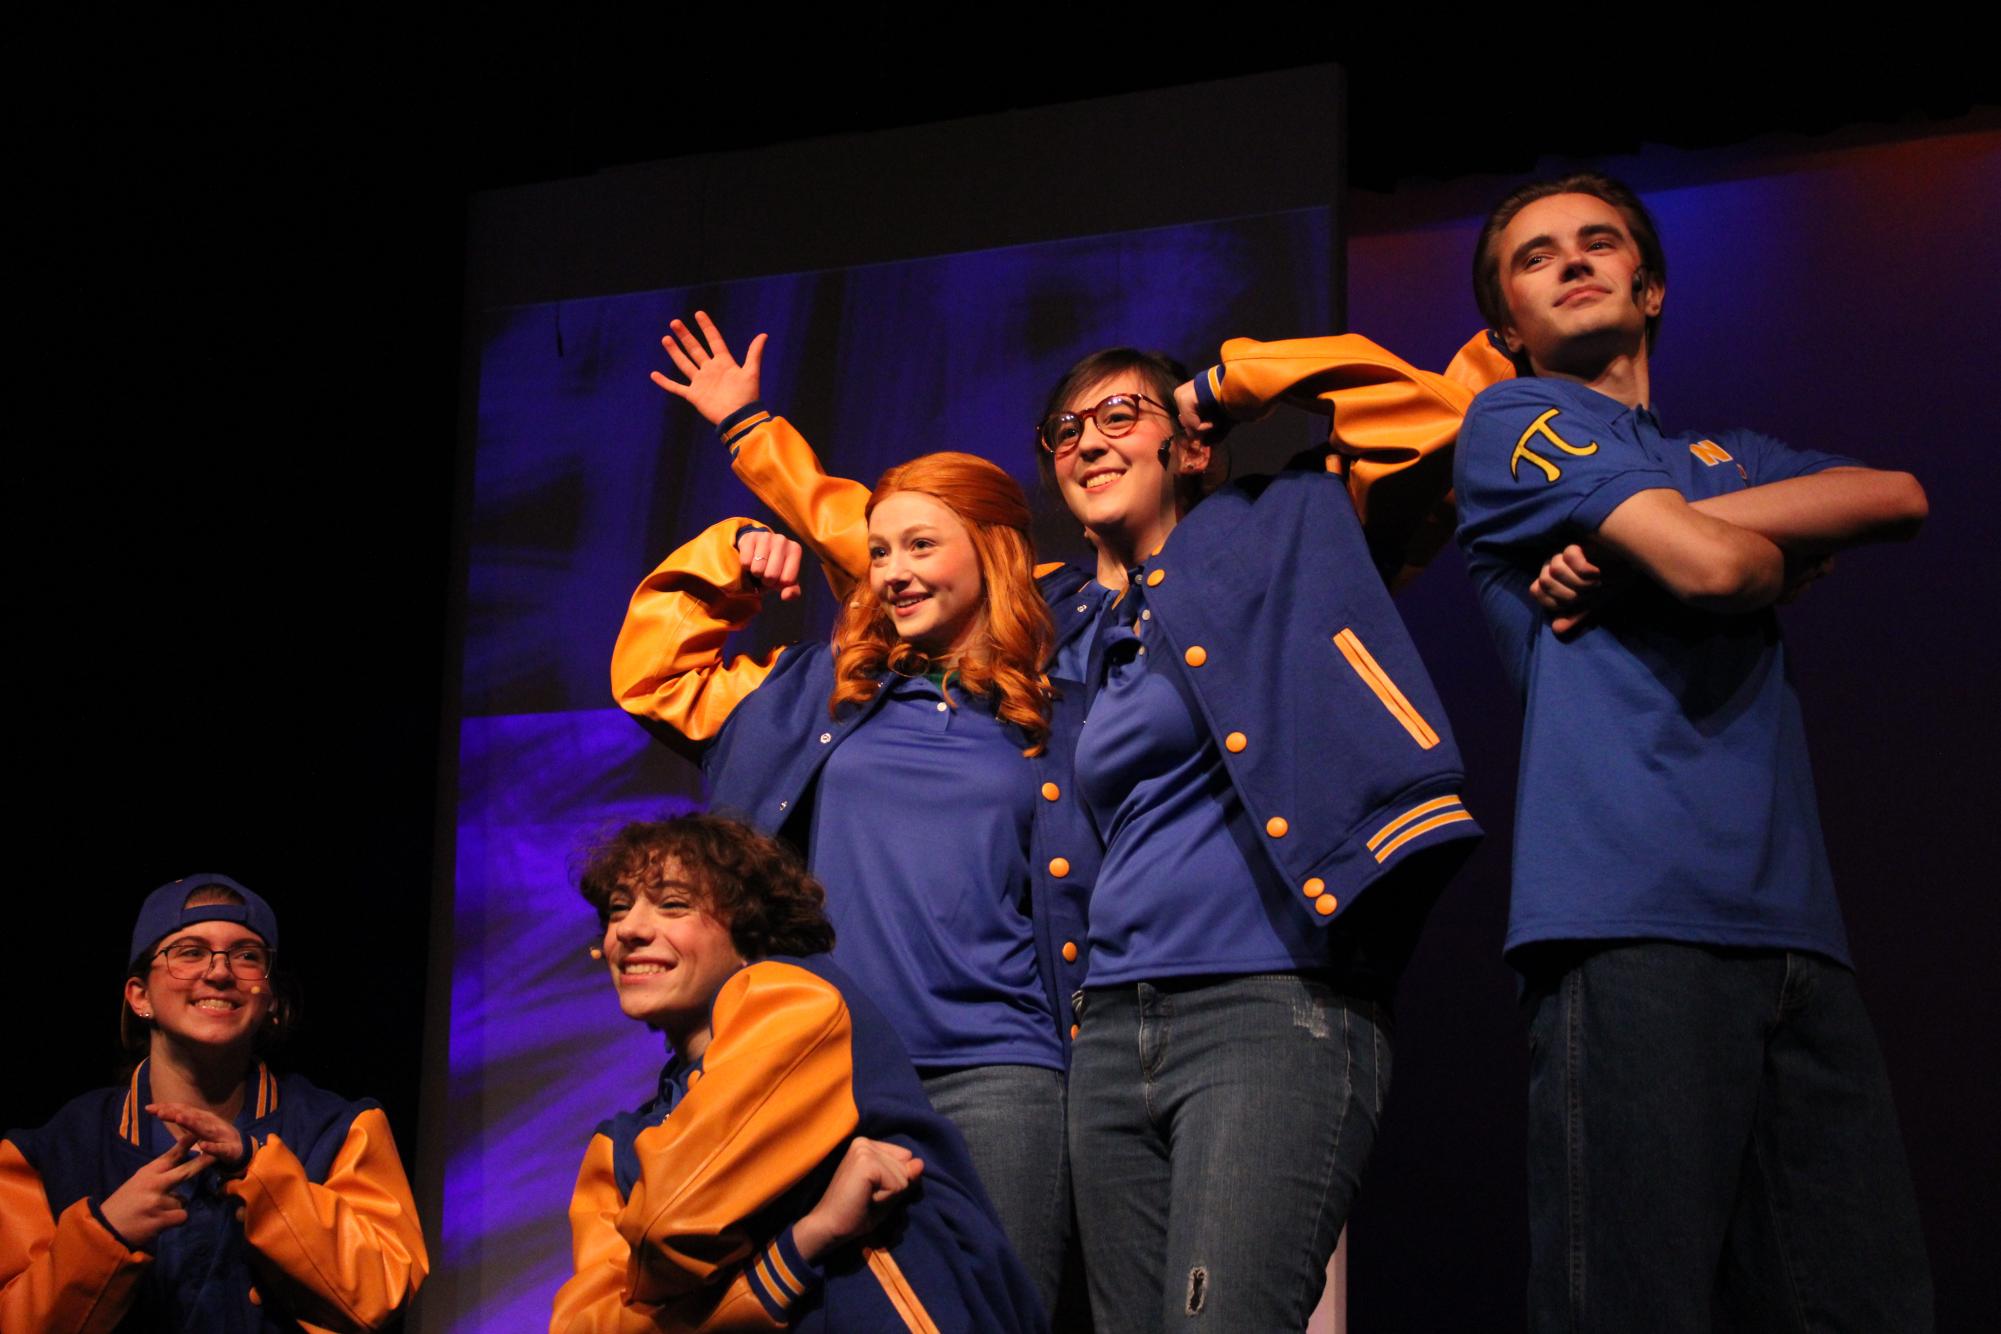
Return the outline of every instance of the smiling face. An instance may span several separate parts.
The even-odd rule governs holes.
[[[707,895],[679,861],[669,857],[657,877],[642,892],[623,887],[614,890],[607,901],[607,920],[602,949],[624,1014],[668,1034],[678,1053],[691,1059],[699,1056],[707,1043],[710,1009],[719,990],[744,964],[725,925],[707,911]]]
[[[1508,318],[1499,331],[1512,352],[1526,352],[1537,371],[1576,375],[1619,355],[1645,356],[1645,322],[1662,311],[1664,284],[1646,270],[1627,221],[1616,206],[1593,195],[1566,193],[1535,200],[1515,214],[1493,246]]]
[[[163,956],[155,952],[145,974],[127,980],[126,998],[133,1011],[152,1023],[152,1046],[167,1043],[194,1049],[243,1048],[246,1054],[259,1031],[268,1022],[274,1000],[270,980],[237,979],[224,958],[212,953],[199,976],[187,979],[173,977]],[[209,921],[182,927],[157,943],[156,951],[185,944],[213,951],[264,945],[263,939],[237,922]]]
[[[876,503],[869,519],[870,589],[886,606],[898,636],[935,658],[958,652],[977,629],[982,616],[984,586],[977,552],[967,527],[948,506],[921,492],[894,491]]]
[[[1152,555],[1171,532],[1177,517],[1175,475],[1192,470],[1198,474],[1207,463],[1207,448],[1186,442],[1174,444],[1174,422],[1164,408],[1148,401],[1130,431],[1115,438],[1105,437],[1094,420],[1085,422],[1076,448],[1053,460],[1056,483],[1071,514],[1104,543],[1118,552],[1120,563],[1129,564]],[[1159,396],[1139,371],[1125,371],[1085,387],[1063,404],[1065,411],[1080,412],[1115,394],[1145,395],[1150,400]]]

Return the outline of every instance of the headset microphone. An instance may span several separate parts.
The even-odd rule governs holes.
[[[589,951],[590,957],[595,960],[602,960],[604,956],[602,949],[598,947],[592,947]]]
[[[261,986],[253,984],[249,988],[249,993],[254,996],[263,994]]]

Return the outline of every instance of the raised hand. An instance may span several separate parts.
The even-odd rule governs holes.
[[[657,370],[650,377],[662,389],[690,403],[713,426],[759,397],[761,359],[768,336],[760,332],[749,344],[743,362],[739,365],[719,330],[705,312],[697,311],[694,317],[702,335],[699,339],[679,318],[670,322],[670,334],[661,341],[674,365],[687,380],[684,384]]]
[[[736,545],[747,585],[767,595],[776,592],[781,600],[793,600],[802,595],[799,578],[803,560],[803,548],[797,541],[767,530],[750,530],[741,534]]]
[[[794,1226],[794,1243],[809,1261],[831,1248],[864,1237],[886,1217],[895,1202],[922,1174],[924,1163],[909,1150],[894,1143],[857,1137],[851,1142],[830,1183],[816,1206]]]
[[[189,1215],[182,1201],[171,1190],[196,1175],[210,1165],[211,1159],[204,1153],[182,1160],[196,1137],[183,1131],[170,1150],[142,1166],[102,1203],[100,1211],[105,1221],[134,1249],[147,1249],[165,1231],[186,1221]]]
[[[1195,384],[1193,380],[1181,383],[1174,391],[1172,409],[1180,434],[1193,439],[1219,441],[1227,435],[1232,424],[1219,405],[1211,406],[1206,414],[1196,392]]]
[[[242,1133],[230,1122],[212,1112],[186,1104],[164,1103],[148,1105],[146,1110],[158,1119],[176,1128],[177,1133],[191,1135],[194,1146],[212,1159],[226,1176],[241,1168],[247,1154]]]

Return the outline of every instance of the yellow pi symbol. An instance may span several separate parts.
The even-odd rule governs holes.
[[[1510,477],[1518,479],[1518,466],[1524,459],[1542,470],[1547,482],[1555,482],[1561,475],[1561,470],[1555,463],[1530,449],[1530,441],[1539,437],[1567,455],[1582,457],[1596,453],[1600,446],[1594,441],[1583,447],[1574,446],[1560,436],[1549,423],[1559,414],[1560,409],[1552,408],[1540,414],[1520,436],[1510,460]]]

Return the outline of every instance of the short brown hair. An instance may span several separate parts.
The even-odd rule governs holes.
[[[1040,444],[1041,426],[1052,415],[1064,410],[1070,401],[1090,386],[1132,372],[1145,382],[1147,394],[1164,407],[1171,428],[1170,442],[1184,437],[1175,406],[1175,390],[1192,376],[1181,362],[1162,352],[1129,347],[1112,347],[1089,354],[1071,366],[1051,389],[1036,425],[1038,439],[1035,450],[1039,475],[1045,488],[1055,489],[1054,456]],[[1202,498],[1206,482],[1202,477],[1176,478],[1177,498],[1184,511]]]
[[[735,950],[747,960],[777,955],[803,956],[831,951],[835,934],[824,913],[824,891],[790,849],[743,823],[714,815],[692,814],[628,824],[591,849],[579,880],[579,892],[597,913],[601,929],[609,922],[610,900],[617,890],[639,895],[666,877],[669,862],[675,863],[695,881],[706,910],[729,930]]]
[[[1501,234],[1523,208],[1541,199],[1562,194],[1580,194],[1595,197],[1615,207],[1623,217],[1639,250],[1647,279],[1665,286],[1667,275],[1666,257],[1652,216],[1635,192],[1620,181],[1595,171],[1580,171],[1558,178],[1528,183],[1511,192],[1491,211],[1480,232],[1473,255],[1472,274],[1475,299],[1486,325],[1497,334],[1512,320],[1502,287],[1498,249]],[[1660,315],[1648,316],[1645,323],[1646,346],[1651,351],[1657,339]],[[1528,373],[1526,352],[1514,356],[1518,371]]]

